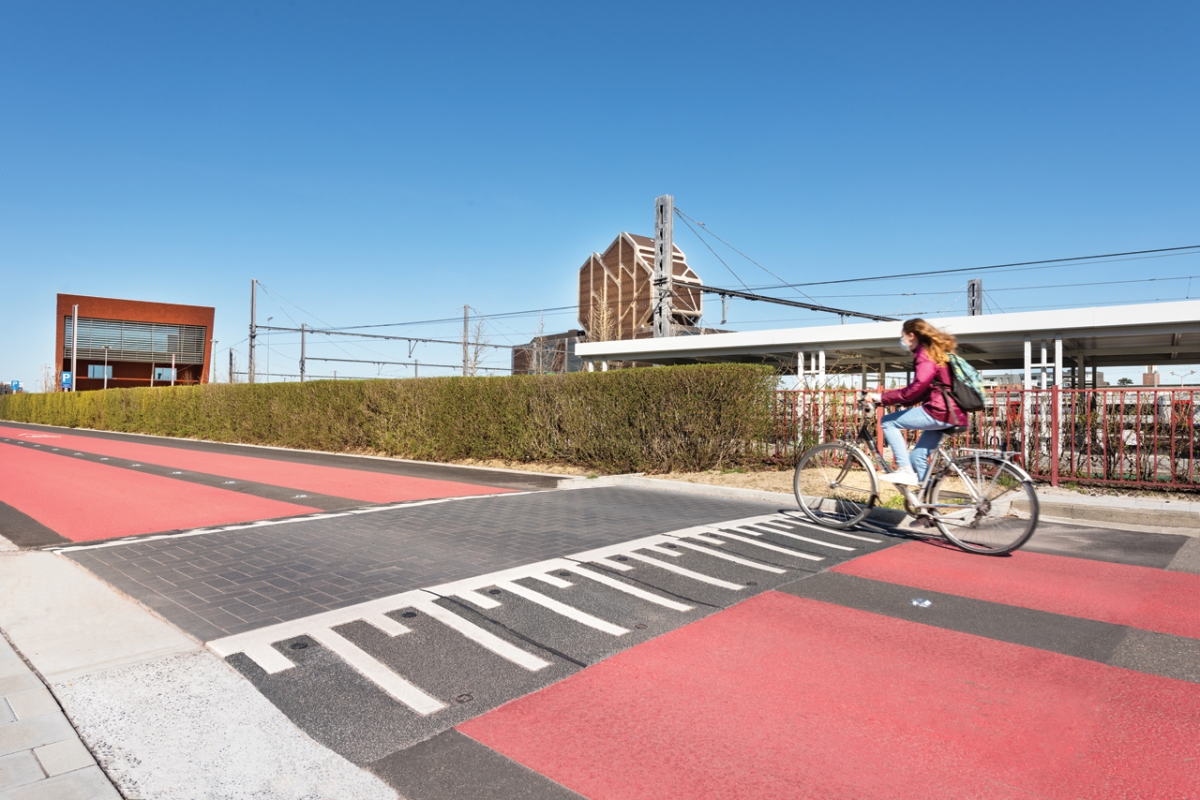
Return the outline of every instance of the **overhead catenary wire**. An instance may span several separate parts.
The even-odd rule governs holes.
[[[1134,256],[1159,257],[1171,255],[1188,255],[1200,253],[1200,245],[1163,248],[1084,256],[959,268],[940,270],[931,270],[854,278],[847,278],[770,286],[757,287],[758,290],[842,284],[911,278],[922,278],[941,275],[969,273],[1001,269],[1032,268],[1068,267],[1088,262]]]
[[[773,272],[737,248],[709,229],[705,223],[697,221],[676,207],[674,212],[687,224],[689,219],[706,233],[714,238],[764,272],[779,281],[783,282],[782,286],[775,288],[782,288],[786,287],[793,288],[798,294],[816,302],[813,298],[806,293],[801,291],[791,284],[786,282],[783,278]],[[694,228],[692,232],[696,233]]]

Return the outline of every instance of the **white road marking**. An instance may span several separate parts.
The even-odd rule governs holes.
[[[774,525],[779,526],[790,525],[794,525],[823,533],[871,543],[882,543],[881,540],[824,527],[808,522],[794,519],[790,519],[786,522],[759,523],[763,525]]]
[[[646,548],[652,546],[678,542],[677,538],[670,535],[658,534],[568,555],[564,558],[579,562],[592,562],[617,556],[627,555],[634,550]]]
[[[213,650],[224,657],[240,651],[265,670],[269,674],[276,674],[291,668],[295,666],[293,662],[274,648],[270,641],[253,642],[228,653],[222,653],[214,641],[208,645]]]
[[[783,575],[787,570],[752,561],[728,554],[715,551],[709,548],[683,541],[679,541],[679,546],[717,558],[746,566],[751,568]]]
[[[89,545],[77,545],[45,549],[52,552],[69,552],[123,546],[167,538],[178,538],[224,532],[234,532],[253,527],[257,527],[290,524],[361,514],[366,514],[405,509],[429,505],[474,500],[503,498],[526,495],[536,493],[530,491],[480,495],[472,495],[413,502],[407,502],[376,506],[371,506],[333,513],[304,515],[275,520],[264,520],[248,523],[242,523],[214,528],[204,528],[176,533],[163,534],[152,536],[135,536]]]
[[[656,567],[693,580],[734,591],[742,591],[746,586],[681,567],[650,555],[659,554],[680,558],[681,548],[761,571],[784,575],[789,571],[713,549],[734,541],[818,562],[824,558],[729,532],[731,528],[749,536],[761,537],[765,530],[802,541],[846,551],[855,549],[812,539],[774,528],[780,524],[777,514],[712,525],[701,525],[638,539],[396,595],[211,641],[207,646],[221,656],[243,653],[270,674],[280,673],[296,665],[272,645],[300,635],[311,636],[398,701],[426,716],[445,708],[446,704],[421,690],[333,629],[352,622],[364,621],[392,638],[409,633],[410,629],[387,614],[411,607],[512,663],[534,672],[552,663],[501,638],[435,602],[440,597],[456,597],[485,610],[500,607],[507,592],[568,619],[617,637],[629,633],[629,629],[588,613],[516,582],[531,579],[562,589],[580,585],[579,580],[590,581],[656,605],[681,612],[691,611],[693,607],[585,567],[591,563],[626,572],[634,567],[628,560]],[[122,543],[338,517],[457,500],[512,496],[524,492],[372,507],[279,520],[268,520],[233,526],[127,540]],[[494,596],[481,591],[492,586],[502,593]],[[738,526],[761,525],[758,530]]]
[[[635,553],[630,553],[628,557],[660,568],[698,581],[732,590],[742,590],[743,586],[699,573]]]
[[[462,590],[453,595],[461,599],[470,602],[480,608],[488,610],[500,607],[501,603],[487,596],[472,590]]]
[[[557,588],[568,588],[572,586],[571,583],[559,577],[543,573],[528,576],[534,579],[541,581]]]
[[[420,602],[413,604],[415,608],[458,632],[462,635],[500,656],[532,672],[548,667],[550,663],[513,645],[497,636],[471,623],[449,610],[432,602]]]
[[[725,531],[717,531],[720,535],[733,540],[758,547],[783,553],[800,558],[815,561],[824,561],[823,557],[818,556],[764,542],[753,540]]]
[[[838,550],[852,552],[857,548],[822,541],[803,536],[797,534],[769,528],[766,531],[778,535],[785,536],[816,545]]]
[[[633,569],[633,567],[627,563],[624,563],[605,558],[595,558],[590,563],[598,564],[620,571],[629,571]]]
[[[351,667],[380,687],[395,699],[406,705],[419,714],[426,716],[445,707],[445,704],[430,696],[388,668],[365,651],[329,628],[319,626],[307,634],[336,654]]]
[[[576,574],[636,597],[677,611],[683,612],[690,611],[693,607],[652,593],[622,582],[603,574],[594,572],[585,567],[576,565],[571,568],[572,572]]]
[[[628,630],[546,596],[514,582],[505,581],[496,584],[501,590],[507,591],[584,625],[615,636],[625,635]]]

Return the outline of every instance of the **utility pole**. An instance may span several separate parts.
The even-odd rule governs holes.
[[[229,350],[229,383],[231,384],[235,383],[234,374],[234,353],[231,346]]]
[[[300,371],[300,382],[305,382],[305,366],[306,362],[305,343],[305,339],[306,323],[301,323],[301,339],[299,371]]]
[[[653,334],[655,338],[674,336],[673,319],[674,315],[673,274],[673,196],[664,195],[656,198],[655,215],[655,259],[652,286],[653,320]]]
[[[468,354],[469,332],[469,306],[464,304],[463,331],[462,343],[463,351],[463,375],[465,378],[468,374]]]
[[[109,345],[104,345],[104,352],[105,356],[104,365],[103,381],[104,379],[103,388],[105,390],[107,390],[108,375],[107,364],[108,353],[109,349]]]
[[[983,296],[982,279],[970,279],[967,284],[968,316],[975,316],[983,314]]]
[[[175,386],[176,376],[176,355],[172,352],[171,359],[171,381],[170,385],[173,387]]]
[[[78,384],[77,363],[78,323],[78,306],[76,303],[73,308],[72,345],[71,372],[71,391],[74,392]]]
[[[216,383],[217,379],[217,374],[215,362],[215,345],[219,342],[215,339],[210,341],[209,356],[211,364],[211,376],[210,383]]]
[[[256,287],[257,283],[256,279],[252,279],[251,288],[250,322],[249,331],[249,369],[248,382],[254,384],[256,363],[255,355],[256,343]]]

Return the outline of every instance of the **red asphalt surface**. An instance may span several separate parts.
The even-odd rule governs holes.
[[[87,541],[139,534],[314,513],[312,508],[74,459],[21,446],[6,446],[0,458],[0,502],[6,503],[72,541]]]
[[[879,551],[837,566],[831,571],[932,591],[1200,639],[1200,575],[1135,566],[1019,551],[1007,558],[981,557],[942,548],[923,546],[901,546]]]
[[[460,731],[593,800],[664,800],[840,798],[1115,799],[1200,798],[1200,685],[1149,675],[1058,654],[769,591],[743,603],[617,655],[556,684],[459,726]],[[975,557],[970,563],[982,567],[989,559]]]
[[[503,493],[513,490],[448,481],[426,479],[353,469],[345,469],[287,462],[264,457],[232,455],[183,449],[174,447],[11,428],[0,427],[1,435],[49,446],[68,447],[83,451],[220,476],[373,503],[381,503]]]

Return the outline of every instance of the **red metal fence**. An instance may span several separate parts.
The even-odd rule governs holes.
[[[1174,489],[1200,488],[1198,436],[1200,390],[1184,389],[1049,389],[988,391],[984,409],[971,415],[969,430],[946,441],[949,446],[983,448],[1007,451],[1035,477],[1056,485],[1062,481]],[[773,430],[767,453],[771,460],[793,462],[811,446],[853,435],[860,423],[855,408],[860,392],[848,389],[777,391],[773,415]]]

